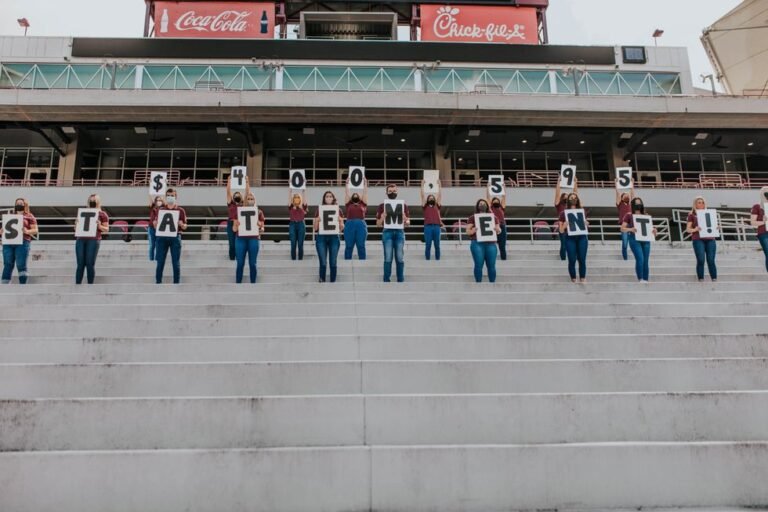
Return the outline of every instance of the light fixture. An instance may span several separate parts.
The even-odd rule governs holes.
[[[643,140],[642,145],[648,145],[648,141],[644,141]]]
[[[673,163],[677,164],[679,161],[677,160],[673,160]]]
[[[750,142],[746,145],[750,147],[754,146],[754,142]]]
[[[288,142],[292,142],[293,139],[290,137],[287,139]]]
[[[726,162],[727,164],[731,164],[732,162],[732,160],[727,160]]]
[[[470,129],[468,132],[468,136],[472,137],[476,137],[480,135],[480,133],[481,133],[479,129]]]
[[[583,145],[587,142],[585,140],[581,140],[580,143],[582,145]]]
[[[70,135],[72,135],[76,134],[76,128],[72,126],[64,126],[61,128],[63,133]]]
[[[526,144],[529,142],[525,139],[523,139],[522,142],[522,144]]]
[[[229,131],[228,127],[224,126],[218,126],[220,127],[216,127],[216,130],[217,134],[221,135],[225,135],[229,133]]]
[[[401,142],[406,142],[406,139],[405,138],[401,138],[400,141]]]
[[[141,135],[146,135],[148,132],[147,128],[143,126],[135,126],[134,129],[135,133]]]
[[[381,130],[381,134],[390,136],[394,134],[394,129],[390,128],[384,128]]]
[[[25,18],[21,18],[17,19],[17,22],[20,27],[24,28],[24,33],[25,37],[27,35],[27,31],[30,26],[28,19],[24,17]]]
[[[701,133],[697,133],[695,137],[696,140],[703,140],[707,139],[709,135],[708,133],[700,132]]]
[[[314,135],[315,133],[315,128],[311,127],[304,127],[302,131],[304,135]]]
[[[402,157],[397,157],[398,162],[399,161],[402,161]]]
[[[546,131],[542,131],[541,136],[543,138],[551,138],[554,136],[555,132],[551,130],[544,130]]]
[[[628,140],[632,138],[634,134],[631,132],[624,132],[620,134],[620,139],[624,140]]]
[[[517,158],[513,158],[513,162],[515,162],[519,160]]]
[[[106,142],[107,141],[109,141],[112,139],[109,137],[105,137]]]
[[[463,162],[461,161],[465,160],[461,157],[459,157],[458,160],[459,162]]]
[[[233,139],[231,137],[227,137],[226,139],[227,141],[231,141]]]
[[[465,139],[465,143],[469,143],[470,141],[470,139]]]
[[[693,142],[692,141],[691,146],[696,146],[697,144],[697,142]]]

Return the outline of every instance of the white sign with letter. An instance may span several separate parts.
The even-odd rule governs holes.
[[[617,177],[616,186],[616,190],[622,190],[633,189],[632,167],[617,167],[616,170]]]
[[[403,200],[386,200],[384,203],[384,210],[382,214],[384,218],[384,222],[383,223],[384,229],[404,229],[405,219],[405,205]]]
[[[6,214],[2,216],[2,245],[22,245],[24,240],[23,229],[24,224],[23,215],[17,214]]]
[[[290,176],[289,178],[290,188],[293,190],[306,190],[306,178],[304,169],[291,169],[289,172]]]
[[[259,216],[259,209],[255,206],[250,207],[238,207],[238,236],[247,237],[260,237]]]
[[[339,209],[338,205],[321,205],[319,208],[319,234],[324,235],[331,234],[331,235],[340,233],[339,218]]]
[[[699,234],[700,238],[720,238],[720,235],[717,210],[713,209],[706,209],[702,210],[697,210],[697,223],[700,230]]]
[[[642,242],[655,242],[655,237],[653,231],[653,224],[652,217],[648,215],[632,215],[633,225],[637,230],[634,234],[637,241]]]
[[[180,212],[176,209],[171,210],[161,209],[158,213],[156,233],[156,236],[163,237],[175,237],[179,235],[179,218]]]
[[[585,211],[584,209],[566,209],[564,212],[568,235],[571,236],[588,235],[588,229]]]
[[[424,195],[432,194],[436,194],[440,192],[439,170],[424,170],[423,180],[424,180],[423,189]]]
[[[165,196],[168,186],[167,177],[167,172],[155,171],[150,172],[149,193],[150,196]]]
[[[503,175],[489,175],[488,180],[488,192],[491,197],[497,197],[505,195],[505,181]]]
[[[349,188],[352,189],[361,190],[365,188],[365,167],[361,166],[349,166],[348,178]]]
[[[576,176],[576,166],[572,165],[562,165],[560,173],[560,188],[565,189],[574,189]]]
[[[231,166],[230,176],[231,180],[230,188],[233,190],[245,190],[247,183],[247,166]]]
[[[492,214],[477,213],[474,217],[476,232],[475,237],[478,242],[497,242],[497,234],[495,228],[495,216]]]
[[[75,237],[80,238],[96,238],[99,224],[98,220],[99,216],[99,210],[95,208],[79,208],[77,214],[75,234]]]

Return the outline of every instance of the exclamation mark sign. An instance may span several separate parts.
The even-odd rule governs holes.
[[[712,222],[710,213],[705,213],[706,227],[706,229],[707,233],[713,232],[712,231]]]

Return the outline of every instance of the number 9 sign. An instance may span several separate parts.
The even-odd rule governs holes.
[[[562,165],[560,173],[560,187],[564,189],[574,189],[575,182],[576,176],[576,166],[570,165]]]

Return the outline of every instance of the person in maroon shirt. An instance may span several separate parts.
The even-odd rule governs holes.
[[[561,235],[565,235],[565,240],[569,274],[573,283],[577,282],[576,264],[578,263],[578,276],[581,283],[586,283],[586,276],[587,270],[586,263],[588,248],[588,235],[572,235],[568,233],[568,223],[566,218],[565,211],[569,209],[583,209],[579,196],[574,192],[568,195],[566,206],[560,214],[559,218],[560,230]],[[585,219],[587,227],[590,223]]]
[[[323,283],[326,282],[326,270],[330,266],[330,283],[336,282],[337,274],[337,258],[340,246],[340,239],[338,234],[320,234],[320,208],[318,205],[317,214],[314,219],[313,228],[316,233],[315,238],[316,249],[318,257],[319,267],[319,282]],[[333,205],[338,205],[337,199],[332,191],[328,190],[323,195],[321,204],[326,206]],[[343,232],[344,226],[344,219],[339,211],[339,230]]]
[[[616,205],[618,213],[619,225],[621,225],[627,214],[631,213],[631,207],[630,202],[634,196],[634,189],[632,189],[628,192],[622,192],[618,189],[616,189]],[[629,245],[630,233],[622,230],[621,233],[621,248],[622,256],[625,261],[628,260],[628,254],[627,250]],[[618,183],[618,177],[615,182]]]
[[[699,233],[701,229],[698,225],[697,211],[706,209],[706,203],[704,197],[698,196],[694,199],[693,207],[687,218],[687,227],[686,231],[691,234],[692,244],[695,254],[697,262],[696,269],[697,277],[700,282],[704,280],[704,265],[706,261],[710,276],[713,282],[717,282],[717,270],[715,260],[717,247],[715,238],[702,238]]]
[[[365,179],[362,194],[356,191],[351,191],[347,182],[345,193],[345,214],[344,235],[345,247],[344,256],[345,260],[351,260],[353,256],[353,251],[356,246],[359,260],[365,260],[367,256],[366,252],[367,228],[365,219],[367,210],[368,200],[368,180]]]
[[[649,279],[649,261],[651,246],[651,242],[647,241],[638,241],[636,238],[637,228],[634,224],[634,215],[646,215],[644,204],[641,198],[637,197],[633,197],[631,203],[631,211],[625,215],[621,227],[622,233],[627,233],[629,236],[629,245],[636,262],[635,268],[638,281],[642,283],[648,283]],[[656,228],[651,227],[654,237],[657,233]]]
[[[425,252],[425,259],[430,261],[431,248],[434,244],[435,260],[440,260],[440,241],[443,223],[441,217],[441,208],[442,204],[441,197],[441,191],[438,191],[437,195],[430,194],[425,198],[423,189],[425,183],[422,179],[420,190],[420,196],[423,209],[424,228]]]
[[[555,191],[554,204],[556,211],[556,218],[559,219],[562,213],[567,207],[567,201],[568,193],[564,192],[561,192],[560,182],[558,181]],[[566,240],[567,234],[564,234],[559,231],[559,220],[558,222],[558,232],[560,243],[560,247],[559,254],[562,261],[566,261]],[[573,193],[578,194],[578,179],[574,179],[574,186]]]
[[[95,279],[95,264],[99,249],[102,233],[109,232],[109,217],[101,208],[101,198],[96,194],[92,194],[88,199],[87,204],[88,208],[93,208],[98,209],[98,219],[94,219],[98,224],[96,231],[95,237],[76,237],[75,249],[76,257],[76,284],[82,284],[83,276],[87,270],[87,284],[93,284]]]
[[[28,280],[28,274],[27,263],[30,250],[32,237],[36,236],[39,232],[37,222],[30,210],[29,202],[23,198],[19,198],[15,200],[13,214],[19,215],[23,215],[23,243],[19,245],[15,245],[3,244],[3,259],[2,284],[10,284],[14,266],[17,268],[19,279],[19,284],[26,284]]]
[[[239,191],[232,192],[231,187],[231,182],[232,178],[230,175],[227,182],[227,187],[226,191],[227,197],[228,216],[227,223],[227,232],[229,255],[229,260],[234,261],[236,256],[235,251],[235,244],[236,236],[233,227],[234,223],[237,218],[237,208],[243,205],[243,194]],[[247,196],[250,192],[250,187],[248,182],[246,180],[246,188],[245,195]]]
[[[497,237],[497,242],[499,253],[499,258],[504,262],[507,258],[507,228],[505,212],[506,208],[506,195],[502,196],[491,196],[489,190],[487,196],[487,200],[491,208],[491,213],[493,213],[498,227],[500,231]]]
[[[486,266],[489,282],[494,283],[496,279],[496,259],[498,251],[497,242],[478,242],[476,236],[477,232],[477,228],[475,224],[475,214],[483,214],[490,213],[488,203],[485,199],[479,199],[476,204],[475,213],[467,218],[466,223],[466,233],[471,239],[470,249],[474,265],[474,276],[477,283],[482,282],[483,265]],[[494,214],[494,229],[498,237],[501,230]]]
[[[161,209],[165,207],[164,196],[150,196],[149,213],[149,225],[147,229],[148,237],[149,261],[155,261],[156,257],[156,235],[154,225],[157,218],[157,212]]]
[[[248,257],[249,271],[251,285],[255,283],[257,278],[257,258],[260,246],[260,237],[263,233],[265,229],[265,218],[262,210],[258,208],[258,235],[240,235],[240,224],[236,216],[233,228],[237,236],[236,241],[236,283],[242,283],[246,256]],[[254,195],[249,190],[246,195],[245,206],[252,207],[256,204]]]
[[[383,228],[382,233],[382,242],[384,259],[383,268],[383,282],[390,282],[393,258],[395,261],[397,282],[404,282],[404,249],[405,237],[404,228],[410,225],[410,215],[408,206],[403,202],[403,220],[402,228],[390,226],[386,226],[385,203],[380,203],[376,213],[377,225]],[[389,200],[396,200],[398,196],[398,187],[394,184],[389,184],[386,189],[386,195]]]
[[[166,207],[159,211],[154,223],[155,230],[158,230],[158,224],[162,211],[167,210],[179,210],[179,216],[177,236],[171,237],[158,236],[156,241],[157,245],[156,254],[156,283],[161,285],[164,268],[169,249],[171,254],[173,273],[173,283],[177,285],[180,281],[180,273],[181,239],[182,233],[187,227],[187,218],[185,210],[178,206],[177,200],[178,198],[177,192],[173,189],[169,188],[166,193],[165,203]]]
[[[306,233],[306,228],[305,219],[308,208],[304,192],[296,193],[289,190],[289,226],[290,254],[292,260],[303,260],[304,250],[304,244]]]
[[[766,229],[766,213],[763,207],[763,204],[768,203],[768,187],[763,187],[760,191],[760,202],[753,206],[751,212],[751,218],[750,222],[752,226],[757,229],[757,237],[765,256],[766,271],[768,271],[768,232]]]

